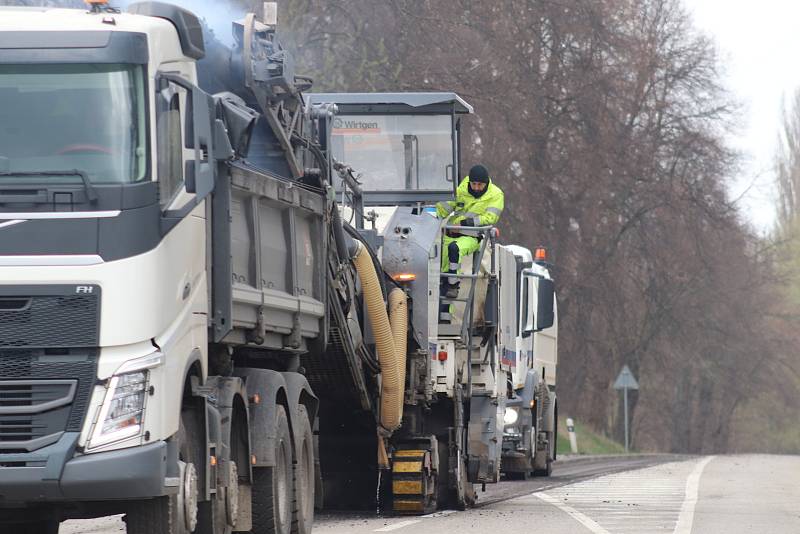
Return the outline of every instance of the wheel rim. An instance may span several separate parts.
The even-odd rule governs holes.
[[[238,502],[238,494],[239,490],[238,485],[238,469],[236,463],[231,460],[231,468],[229,471],[229,476],[228,485],[225,493],[226,499],[226,511],[228,523],[231,527],[235,527],[238,514],[239,503]]]
[[[198,503],[197,487],[198,487],[196,470],[193,463],[186,463],[183,468],[184,472],[182,489],[183,497],[183,520],[185,528],[189,532],[194,532],[197,525]]]

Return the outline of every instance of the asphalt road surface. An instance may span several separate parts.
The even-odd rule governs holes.
[[[317,516],[314,531],[321,534],[364,534],[376,532],[395,532],[402,534],[490,533],[521,526],[524,530],[558,534],[672,533],[676,534],[745,533],[800,534],[800,457],[758,455],[693,457],[661,455],[636,455],[625,457],[576,458],[558,462],[551,477],[502,483],[486,487],[487,491],[479,494],[478,507],[464,512],[444,511],[420,517],[383,517],[373,513],[326,513]],[[124,524],[118,516],[94,520],[65,522],[61,527],[60,534],[118,534],[124,531]]]

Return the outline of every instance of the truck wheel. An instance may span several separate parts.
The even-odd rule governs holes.
[[[554,453],[555,451],[554,434],[552,431],[547,433],[548,440],[548,444],[546,454],[545,468],[534,469],[533,474],[536,476],[542,476],[547,477],[551,476],[552,472],[552,468]]]
[[[552,473],[552,460],[548,459],[546,462],[546,467],[543,469],[538,469],[534,471],[534,475],[537,476],[549,477]]]
[[[290,534],[292,525],[293,480],[292,451],[292,444],[287,416],[283,406],[276,406],[275,467],[253,467],[252,497],[252,527],[251,534]]]
[[[292,534],[311,534],[314,516],[315,490],[315,468],[313,438],[312,429],[307,410],[305,406],[300,405],[298,409],[298,419],[295,423],[297,429],[296,436],[297,440],[296,447],[296,462],[294,468],[294,501],[292,523]]]
[[[192,409],[182,409],[180,425],[176,438],[178,442],[180,473],[180,489],[178,495],[160,497],[135,503],[130,506],[125,517],[127,528],[127,534],[185,534],[194,532],[197,522],[198,496],[199,498],[197,471],[196,466],[201,457],[196,444],[192,443],[191,436],[197,436],[197,419]]]

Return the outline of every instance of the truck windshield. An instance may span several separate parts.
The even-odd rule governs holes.
[[[76,180],[76,173],[60,175],[52,171],[67,170],[81,171],[92,183],[125,183],[141,181],[147,178],[147,155],[144,74],[141,66],[117,64],[32,64],[26,65],[0,64],[0,172],[2,181],[72,182]]]
[[[332,136],[333,154],[336,159],[352,167],[356,173],[361,173],[362,189],[369,191],[412,190],[452,190],[453,161],[452,118],[448,115],[339,115],[334,120]]]

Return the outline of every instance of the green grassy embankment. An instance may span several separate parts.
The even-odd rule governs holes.
[[[610,439],[595,431],[587,426],[575,420],[575,428],[578,450],[579,455],[621,454],[624,454],[624,445]],[[559,418],[558,425],[557,455],[571,454],[569,438],[565,418]]]

